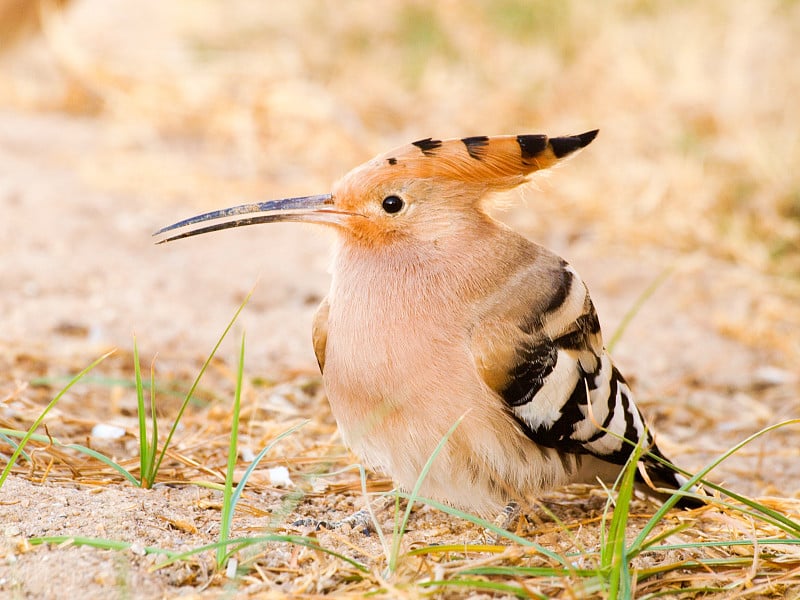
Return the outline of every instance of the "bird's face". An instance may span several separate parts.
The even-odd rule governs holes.
[[[376,157],[351,171],[333,186],[333,193],[249,204],[211,212],[176,223],[157,232],[159,243],[232,227],[280,221],[300,221],[318,223],[335,227],[347,242],[376,247],[406,242],[418,244],[460,234],[473,223],[481,220],[482,211],[481,200],[491,192],[508,190],[524,182],[532,172],[549,166],[591,142],[597,133],[593,131],[579,135],[548,139],[542,135],[475,137],[442,141],[430,139],[420,140]]]
[[[457,185],[447,179],[416,177],[397,163],[390,166],[379,158],[373,160],[350,172],[334,185],[332,196],[333,205],[345,216],[339,224],[340,232],[345,242],[371,246],[393,245],[407,243],[422,244],[459,232],[478,215],[477,189]]]

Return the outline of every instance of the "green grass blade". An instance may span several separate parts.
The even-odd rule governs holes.
[[[148,451],[148,464],[147,479],[151,487],[155,477],[154,467],[155,465],[154,458],[158,450],[158,420],[156,402],[155,369],[155,356],[151,362],[150,381],[151,429],[151,440]]]
[[[236,545],[238,549],[253,545],[274,542],[288,543],[307,547],[328,554],[349,564],[361,572],[367,573],[368,569],[362,564],[350,558],[321,546],[316,539],[303,536],[270,534],[256,537],[231,539],[201,546],[185,552],[176,552],[154,547],[144,547],[146,554],[164,555],[167,559],[151,569],[157,570],[179,561],[185,560],[203,552],[232,545]],[[44,536],[31,538],[27,540],[33,545],[50,544],[72,544],[78,546],[86,546],[110,550],[121,551],[130,549],[133,544],[129,542],[114,540],[76,536]]]
[[[477,543],[471,544],[459,543],[461,544],[445,544],[419,547],[408,551],[405,555],[410,556],[445,554],[491,553],[498,554],[508,551],[508,547],[504,545],[488,544]]]
[[[4,434],[0,434],[0,440],[4,441],[12,448],[12,452],[18,448],[18,444],[15,442],[8,436]],[[20,454],[28,463],[32,463],[31,457],[23,450]]]
[[[229,547],[233,547],[232,553],[250,546],[268,543],[287,543],[307,547],[316,551],[322,552],[334,557],[352,566],[361,572],[368,573],[369,569],[364,565],[355,560],[320,545],[318,539],[305,536],[282,534],[267,534],[267,535],[244,538],[234,538],[205,545],[180,553],[175,553],[166,560],[154,566],[151,570],[157,570],[179,561],[185,560],[203,552]]]
[[[713,504],[717,506],[724,507],[768,524],[773,526],[796,538],[800,537],[800,523],[756,501],[721,487],[717,486],[723,494],[727,495],[753,510],[748,510],[738,505],[721,500],[714,499]]]
[[[795,537],[800,536],[800,524],[784,515],[757,502],[705,479],[706,475],[734,453],[757,438],[779,428],[800,423],[800,419],[791,419],[766,427],[747,438],[723,454],[696,474],[683,470],[664,459],[649,452],[644,453],[650,458],[687,477],[687,482],[664,501],[659,509],[647,523],[627,551],[629,559],[633,559],[641,553],[646,544],[645,540],[647,536],[669,510],[674,507],[681,497],[687,496],[728,508],[753,517],[778,528]],[[724,501],[687,491],[699,483],[736,500],[752,509],[752,512]],[[607,430],[611,434],[624,442],[636,446],[634,442]]]
[[[396,570],[402,538],[405,531],[412,508],[424,481],[428,474],[436,458],[442,450],[453,433],[467,415],[462,415],[448,430],[445,434],[439,441],[435,449],[428,458],[415,483],[415,485],[407,502],[407,506],[400,524],[399,531],[395,531],[392,547],[389,559],[389,572],[392,573]]]
[[[138,488],[140,483],[133,474],[110,458],[95,450],[79,444],[59,444],[66,448],[72,449],[84,454],[92,457],[112,468]]]
[[[113,377],[97,376],[87,376],[82,379],[82,383],[89,385],[96,385],[108,387],[121,387],[131,389],[136,389],[136,381],[130,379]],[[69,382],[70,377],[54,376],[52,377],[42,377],[31,379],[29,383],[33,387],[37,387],[52,386],[59,383]],[[156,390],[157,394],[168,395],[175,397],[185,397],[185,393],[174,387],[168,386],[157,386]],[[143,382],[143,387],[149,387],[149,383]]]
[[[517,577],[521,576],[536,577],[551,577],[555,578],[570,577],[590,578],[598,576],[596,569],[573,569],[546,567],[526,567],[517,565],[511,566],[504,566],[486,566],[471,568],[467,567],[464,571],[459,571],[459,574],[479,575],[491,575],[509,577]]]
[[[31,538],[27,541],[32,545],[53,544],[68,544],[78,546],[85,546],[108,550],[120,551],[130,549],[133,545],[133,543],[115,540],[77,536],[44,536]],[[176,556],[177,553],[156,547],[149,546],[144,548],[144,553],[149,554],[164,555],[170,558]]]
[[[379,523],[371,502],[367,488],[367,476],[366,471],[362,464],[358,464],[359,475],[362,495],[365,500],[365,509],[369,512],[371,520],[377,533],[382,548],[385,556],[390,556],[391,551],[385,535]]]
[[[703,542],[689,542],[682,544],[674,544],[654,546],[649,547],[647,551],[654,552],[665,552],[669,551],[702,548],[745,547],[766,547],[786,545],[787,546],[793,546],[800,545],[800,539],[774,538],[757,538],[754,540],[749,539],[733,540],[723,540]]]
[[[133,342],[134,370],[137,398],[137,411],[139,431],[140,473],[140,481],[136,484],[143,488],[149,489],[153,483],[149,479],[149,466],[153,463],[149,453],[148,439],[146,425],[146,417],[142,379],[137,340],[134,334]]]
[[[606,345],[608,352],[612,352],[617,343],[619,342],[632,321],[644,305],[671,274],[674,270],[674,266],[670,266],[662,271],[643,291],[637,298],[629,310],[627,311]]]
[[[93,449],[87,447],[80,444],[65,444],[50,436],[39,434],[28,435],[26,431],[21,431],[5,429],[0,429],[0,435],[4,435],[23,438],[29,436],[27,439],[46,444],[51,444],[62,448],[71,449],[94,458],[111,467],[122,475],[126,479],[138,487],[138,481],[129,471],[106,456]]]
[[[642,552],[653,548],[651,547],[670,537],[678,534],[688,529],[692,528],[695,524],[691,521],[687,521],[676,526],[668,529],[648,539],[642,547]]]
[[[238,442],[239,420],[243,379],[245,344],[245,335],[243,332],[237,369],[237,375],[231,423],[231,433],[228,451],[228,456],[225,483],[223,491],[223,497],[219,538],[220,542],[226,542],[229,537],[233,513],[232,497],[233,493],[233,478],[238,455]],[[219,546],[216,553],[217,561],[217,568],[221,568],[226,560],[226,546]]]
[[[637,580],[641,582],[653,577],[661,577],[666,573],[678,570],[685,572],[691,570],[707,572],[735,567],[752,567],[754,559],[752,556],[742,556],[740,557],[706,558],[701,558],[685,560],[644,568],[637,572]],[[652,596],[642,596],[645,597],[655,597],[662,594],[656,594]],[[684,593],[686,590],[682,587],[679,592]],[[769,558],[765,556],[765,561],[769,564]]]
[[[90,371],[114,352],[114,349],[104,354],[93,362],[70,380],[68,384],[51,400],[39,416],[33,423],[12,454],[7,465],[0,476],[0,489],[2,487],[18,457],[19,457],[28,441],[41,424],[49,412],[58,402],[70,388],[81,380],[84,375]]]
[[[479,517],[452,507],[432,499],[417,496],[416,501],[426,504],[440,511],[450,515],[472,523],[520,546],[532,549],[549,558],[555,562],[568,568],[572,567],[570,561],[566,558],[536,543],[514,534],[501,528],[494,524]],[[410,499],[411,495],[403,492],[397,492],[400,497]]]
[[[764,428],[743,440],[718,457],[697,473],[689,477],[687,482],[679,489],[683,492],[701,481],[710,488],[716,489],[745,504],[759,513],[758,518],[765,520],[772,518],[771,523],[796,536],[800,535],[800,525],[776,511],[763,506],[738,494],[733,493],[717,485],[704,481],[705,476],[728,458],[753,441],[766,434],[779,428],[800,423],[800,419],[791,419]],[[679,496],[674,495],[665,501],[659,509],[641,530],[628,549],[628,554],[632,558],[641,553],[648,537],[657,524],[661,521],[666,513],[677,503]]]
[[[748,511],[726,502],[718,500],[714,500],[715,504],[736,510],[772,525],[795,537],[800,537],[800,522],[793,520],[786,516],[772,509],[722,486],[704,481],[704,485],[721,493],[739,502],[752,509],[752,511]]]
[[[153,471],[155,477],[166,455],[167,450],[176,431],[181,418],[187,407],[202,377],[210,364],[223,341],[253,294],[254,290],[252,288],[238,308],[207,358],[189,390],[174,420],[158,458],[155,464]]]
[[[589,554],[579,538],[565,522],[552,510],[542,503],[537,503],[537,508],[540,510],[552,520],[556,527],[560,528],[562,535],[569,539],[572,544],[584,554]]]
[[[725,587],[704,586],[702,587],[690,587],[673,588],[669,588],[661,591],[643,595],[638,600],[650,600],[663,597],[675,598],[677,596],[685,598],[697,598],[708,597],[713,594],[724,594],[731,591]]]
[[[246,483],[252,473],[263,458],[277,443],[305,426],[310,420],[304,420],[281,433],[274,439],[269,442],[255,457],[244,473],[236,487],[231,498],[231,512],[235,511],[235,507],[246,485]]]
[[[601,548],[601,567],[604,572],[608,569],[609,598],[628,598],[631,594],[631,578],[629,568],[629,560],[625,544],[625,534],[627,529],[630,504],[633,494],[637,465],[642,455],[642,447],[638,444],[633,450],[624,468],[618,489],[616,503],[610,525],[608,538]]]

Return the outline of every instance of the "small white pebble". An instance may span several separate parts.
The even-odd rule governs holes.
[[[227,563],[226,570],[226,577],[229,579],[234,579],[236,576],[238,564],[238,560],[235,558],[230,558]]]
[[[271,485],[278,487],[288,487],[286,488],[294,487],[294,483],[290,480],[288,469],[283,466],[279,466],[268,469]]]
[[[4,537],[13,537],[17,536],[21,534],[21,530],[18,526],[14,525],[7,525],[4,529]]]
[[[765,365],[756,369],[754,373],[754,377],[757,383],[761,385],[779,385],[793,383],[797,380],[797,375],[786,370],[770,365]]]
[[[145,547],[139,542],[134,542],[130,547],[131,553],[137,556],[145,556],[146,552]]]
[[[247,446],[241,446],[239,449],[239,454],[241,458],[245,462],[252,462],[255,458],[255,454],[251,448]]]
[[[24,295],[30,297],[34,297],[39,295],[40,288],[38,284],[32,281],[28,281],[23,284],[22,289]]]
[[[322,493],[328,489],[328,483],[321,478],[316,478],[312,480],[312,491],[315,493]]]
[[[91,437],[102,439],[119,439],[125,435],[125,429],[121,427],[102,423],[98,423],[92,428]]]
[[[290,399],[285,391],[276,387],[274,392],[269,395],[267,402],[270,408],[270,409],[287,414],[293,415],[299,412],[297,407]]]

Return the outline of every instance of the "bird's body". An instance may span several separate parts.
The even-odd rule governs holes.
[[[466,509],[489,515],[513,500],[574,481],[594,481],[597,475],[615,476],[631,447],[612,437],[612,447],[625,449],[614,466],[595,460],[576,443],[572,449],[564,439],[535,443],[524,429],[557,422],[565,402],[576,390],[586,397],[577,365],[580,352],[559,349],[552,341],[567,335],[587,308],[594,315],[583,283],[565,261],[495,222],[486,219],[468,243],[460,236],[457,261],[446,244],[407,248],[389,247],[383,253],[348,245],[341,247],[334,261],[332,291],[315,318],[316,336],[326,339],[318,359],[323,366],[325,388],[345,443],[370,466],[391,476],[400,488],[411,490],[428,458],[456,420],[463,419],[434,461],[421,489],[422,495],[442,499]],[[523,349],[526,345],[549,357],[552,350],[561,351],[548,380],[545,363],[513,378],[516,364],[531,364]],[[584,350],[588,371],[611,379],[611,364],[596,332],[596,347]],[[517,392],[510,383],[542,375],[544,382],[535,398],[512,407],[529,388]],[[596,395],[595,420],[606,418],[609,385],[604,384]],[[644,430],[637,412],[633,413],[638,426],[632,439],[638,440]],[[569,290],[551,286],[557,279],[569,279]],[[581,414],[593,434],[597,432],[588,415]],[[485,296],[487,284],[502,293]]]
[[[435,460],[421,492],[470,508],[498,508],[497,491],[490,488],[505,479],[512,485],[521,479],[536,483],[534,490],[563,480],[540,468],[539,449],[525,440],[511,418],[479,376],[472,353],[471,333],[480,318],[479,280],[499,276],[486,267],[497,263],[486,260],[488,247],[477,244],[454,262],[444,248],[409,249],[388,257],[344,247],[336,258],[328,311],[319,312],[317,331],[328,330],[324,354],[324,384],[344,440],[368,465],[390,474],[399,486],[409,491],[442,437],[459,418],[465,417]],[[518,461],[520,451],[537,454],[536,460],[522,461],[526,466],[521,473],[508,473],[508,452]],[[469,276],[462,276],[466,265]]]
[[[420,493],[481,514],[492,514],[511,501],[523,501],[545,490],[571,482],[614,478],[639,441],[654,455],[661,457],[624,381],[603,347],[599,322],[583,281],[564,260],[489,217],[484,209],[485,196],[523,184],[530,172],[546,167],[592,141],[596,131],[580,135],[549,139],[544,136],[510,136],[441,141],[426,139],[377,157],[346,175],[329,195],[265,203],[220,211],[176,224],[175,228],[224,217],[237,217],[225,224],[197,229],[170,239],[234,225],[277,220],[308,220],[335,226],[340,235],[333,264],[331,290],[315,316],[313,342],[330,404],[345,443],[369,466],[389,474],[400,488],[411,491],[430,457],[455,423],[459,422],[435,458]],[[650,456],[640,463],[651,482],[675,489],[685,480]],[[239,218],[249,212],[264,213],[261,217]]]

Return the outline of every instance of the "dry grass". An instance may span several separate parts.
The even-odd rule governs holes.
[[[318,532],[291,524],[297,517],[321,518],[350,512],[362,486],[350,455],[328,442],[336,433],[317,376],[299,373],[276,387],[251,381],[244,386],[240,444],[253,450],[264,447],[300,415],[316,415],[299,434],[288,438],[266,458],[266,466],[285,465],[297,485],[290,493],[272,484],[264,468],[256,472],[236,512],[233,538],[247,541],[237,554],[242,566],[235,585],[242,593],[275,592],[298,594],[336,593],[385,597],[418,597],[441,587],[447,597],[463,597],[462,589],[483,590],[492,596],[549,597],[594,597],[605,590],[600,568],[607,496],[602,490],[582,485],[545,495],[518,524],[515,534],[533,542],[495,541],[483,529],[458,516],[448,517],[430,508],[415,511],[394,573],[386,573],[388,559],[374,535],[366,537],[358,531]],[[208,554],[193,550],[216,541],[220,506],[219,496],[202,488],[223,483],[230,427],[233,373],[217,361],[209,374],[199,401],[184,417],[184,434],[170,452],[156,491],[201,485],[197,493],[144,497],[107,466],[45,442],[31,442],[26,449],[30,460],[19,461],[7,486],[6,506],[21,503],[47,521],[63,518],[61,502],[80,508],[80,515],[103,524],[102,535],[87,535],[80,521],[44,537],[60,536],[59,553],[74,543],[131,551],[133,567],[154,569],[170,585],[201,588],[226,585],[226,575],[216,571]],[[731,506],[669,512],[649,534],[650,546],[630,561],[635,596],[668,595],[691,597],[729,591],[739,597],[788,597],[800,587],[800,537],[735,503]],[[100,406],[95,394],[121,399],[111,412],[117,424],[130,420],[129,431],[135,430],[131,394],[124,389],[131,380],[130,355],[107,359],[105,381],[83,382],[73,398],[65,398],[48,420],[47,434],[57,430],[61,438],[84,441],[136,473],[137,440],[131,433],[116,441],[97,441],[88,433],[101,415],[78,420],[78,405]],[[15,390],[4,402],[15,409],[14,417],[0,419],[0,429],[23,429],[37,418],[43,401],[52,397],[54,382],[33,382],[33,387]],[[638,498],[631,505],[626,533],[630,544],[652,518],[657,505]],[[800,529],[800,501],[788,498],[761,498],[761,504],[793,520],[795,529]],[[133,537],[125,520],[105,520],[103,513],[141,504]],[[16,543],[11,555],[23,557],[37,548],[7,529],[7,539]],[[175,378],[160,389],[159,395],[189,388],[189,377],[171,374]],[[272,532],[297,536],[297,544],[265,540]],[[390,482],[371,477],[367,485],[370,492],[387,490]],[[175,553],[176,537],[187,554],[163,567],[165,559]],[[392,514],[379,517],[383,527],[391,532]],[[355,562],[314,549],[316,543]],[[34,489],[21,484],[24,478],[39,485]]]
[[[148,197],[174,206],[176,214],[232,204],[231,199],[277,197],[326,191],[334,178],[375,153],[417,138],[529,132],[565,134],[600,126],[602,135],[576,166],[540,181],[548,201],[503,215],[514,226],[588,265],[596,254],[609,257],[608,285],[600,293],[615,297],[611,311],[621,314],[662,265],[678,265],[679,280],[697,288],[682,296],[687,315],[697,306],[715,306],[704,318],[715,334],[748,348],[751,365],[775,365],[792,375],[800,362],[800,102],[800,2],[758,0],[669,3],[635,0],[594,3],[506,0],[369,2],[140,2],[135,13],[122,1],[81,0],[64,13],[45,12],[44,40],[19,43],[0,59],[0,94],[3,110],[90,118],[104,132],[100,151],[79,166],[79,176],[109,196]],[[321,544],[367,565],[366,573],[332,556],[305,547],[273,544],[240,558],[246,567],[237,584],[242,593],[362,594],[379,590],[383,597],[418,597],[434,590],[425,581],[488,581],[516,587],[518,595],[574,597],[603,595],[589,577],[542,577],[522,567],[554,567],[552,560],[518,544],[463,546],[483,539],[482,528],[427,508],[416,512],[397,573],[387,577],[379,541],[354,532],[317,534]],[[258,470],[233,522],[236,536],[262,533],[265,520],[287,532],[294,517],[346,513],[361,501],[358,472],[318,477],[351,466],[354,459],[342,449],[316,371],[301,363],[275,381],[248,374],[241,417],[244,444],[256,452],[289,426],[311,416],[301,434],[285,439],[264,466],[286,465],[304,500],[272,486],[264,469]],[[800,592],[800,547],[753,542],[788,536],[774,526],[728,508],[669,513],[659,530],[688,525],[660,542],[668,548],[638,555],[631,567],[640,574],[636,596],[794,597]],[[697,353],[713,355],[708,364],[689,364],[696,356],[676,342],[665,351],[668,375],[636,360],[637,347],[619,350],[642,378],[643,403],[674,439],[674,449],[697,467],[759,427],[800,414],[800,385],[795,379],[778,386],[748,377],[741,385],[713,379],[717,365],[729,359],[714,346]],[[113,469],[52,445],[34,443],[14,469],[14,486],[30,510],[48,514],[58,496],[122,494],[121,502],[139,505],[151,530],[171,530],[186,550],[213,541],[219,518],[218,496],[202,488],[174,515],[165,499],[126,487]],[[224,481],[234,370],[232,358],[213,362],[160,479],[178,484]],[[590,569],[597,565],[604,492],[576,487],[546,496],[516,532]],[[65,361],[48,351],[49,340],[7,340],[0,354],[0,428],[27,429],[61,384],[31,384],[38,377],[82,369],[88,349]],[[94,423],[114,421],[135,432],[135,394],[123,382],[132,380],[132,356],[123,350],[102,366],[103,383],[81,385],[66,397],[47,421],[48,432],[61,441],[86,443]],[[766,496],[760,501],[796,521],[800,518],[797,426],[744,449],[725,475],[731,486]],[[176,594],[181,586],[224,596],[230,582],[201,556],[171,567],[152,594]],[[160,406],[167,421],[181,402],[169,389],[186,390],[198,367],[166,356],[159,360]],[[130,433],[119,440],[89,443],[135,470],[138,444]],[[12,531],[2,549],[7,560],[41,553]],[[634,536],[657,507],[646,500],[635,500],[628,534]],[[634,339],[650,342],[676,336],[691,344],[682,315],[675,315],[675,329]],[[132,553],[132,568],[152,567],[161,559]],[[107,525],[109,537],[130,541],[128,530]],[[386,490],[388,481],[370,477],[370,490]],[[443,595],[467,597],[453,582]],[[4,497],[0,511],[15,504]],[[68,549],[58,556],[69,565]]]

